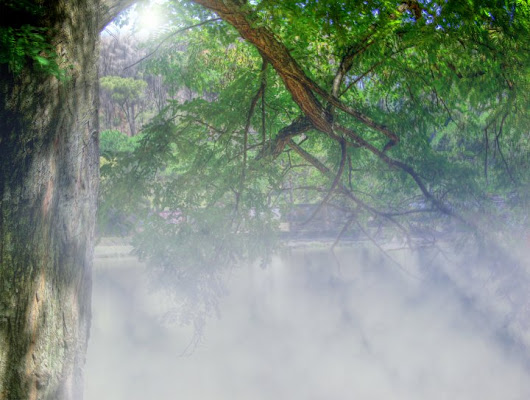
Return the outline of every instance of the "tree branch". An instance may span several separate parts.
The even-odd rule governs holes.
[[[305,225],[315,218],[322,208],[329,200],[332,194],[336,188],[338,184],[343,173],[344,168],[347,154],[346,153],[347,145],[346,147],[346,142],[343,138],[340,142],[341,150],[341,159],[339,168],[337,173],[328,192],[322,201],[317,208],[310,217],[301,225]]]
[[[123,68],[124,71],[142,62],[153,55],[153,54],[157,52],[162,45],[164,43],[171,38],[178,34],[191,29],[197,27],[204,25],[208,23],[220,21],[223,20],[220,18],[215,18],[206,20],[196,24],[176,30],[168,35],[158,43],[154,50],[149,53],[132,64]]]
[[[340,87],[347,73],[349,72],[353,65],[354,58],[361,54],[371,46],[375,41],[371,39],[375,33],[375,31],[374,30],[359,42],[362,44],[360,46],[357,44],[347,49],[346,54],[342,57],[341,62],[338,69],[336,74],[333,80],[332,88],[331,92],[332,96],[339,97],[339,93]],[[375,29],[375,24],[370,27],[373,30]]]
[[[102,0],[101,3],[99,17],[99,31],[101,32],[112,20],[118,16],[118,14],[139,0]]]
[[[411,243],[408,231],[405,227],[393,218],[393,216],[389,213],[382,212],[372,207],[356,196],[343,184],[339,183],[338,186],[342,194],[343,194],[359,206],[375,215],[386,219],[392,223],[402,231],[407,238],[407,242]],[[291,148],[305,160],[315,167],[323,174],[328,177],[332,176],[332,172],[323,164],[317,159],[299,146],[292,140],[287,143]],[[468,226],[472,226],[469,222]]]
[[[341,230],[337,236],[330,249],[331,249],[332,252],[341,239],[344,234],[355,220],[356,214],[352,213]]]
[[[384,63],[385,60],[381,60],[376,63],[372,65],[369,69],[352,81],[348,83],[347,87],[341,92],[336,95],[334,94],[337,97],[342,97],[345,93],[349,91],[352,86],[356,85],[359,81],[365,77],[379,66]]]
[[[344,133],[363,148],[367,149],[388,165],[402,170],[411,176],[425,197],[432,202],[434,206],[440,210],[444,214],[455,217],[463,222],[465,222],[462,218],[456,215],[446,206],[432,195],[428,190],[419,176],[412,167],[398,160],[392,159],[383,152],[379,150],[356,134],[353,130],[347,128],[336,124],[336,129]]]
[[[253,18],[250,12],[246,8],[242,8],[239,3],[233,0],[195,0],[195,2],[215,12],[224,20],[233,25],[243,38],[255,46],[262,56],[269,61],[283,81],[287,89],[291,94],[293,99],[316,129],[333,136],[332,117],[329,111],[325,109],[315,96],[314,92],[336,107],[349,114],[367,126],[382,133],[390,139],[390,143],[388,147],[399,142],[399,137],[385,126],[374,121],[362,113],[344,104],[335,97],[330,95],[308,77],[292,56],[287,48],[267,27],[253,23]]]
[[[511,171],[503,154],[501,148],[499,140],[503,132],[503,127],[506,119],[508,115],[508,111],[502,117],[498,133],[495,138],[495,140],[496,146],[502,159],[506,170],[511,181],[516,185],[517,185],[517,183],[513,176]]]
[[[399,142],[399,137],[386,126],[376,122],[362,113],[344,104],[336,97],[327,93],[307,76],[286,47],[264,24],[257,24],[256,18],[247,7],[241,7],[240,2],[233,0],[195,0],[195,2],[215,12],[224,20],[234,26],[244,39],[253,44],[263,57],[269,61],[280,77],[305,116],[295,121],[280,134],[270,152],[275,154],[287,144],[300,155],[327,176],[331,176],[329,169],[294,143],[292,136],[308,129],[308,121],[312,124],[314,128],[337,140],[334,128],[346,134],[355,144],[367,149],[388,165],[402,170],[411,176],[425,197],[438,209],[445,214],[456,218],[466,225],[476,229],[475,225],[454,212],[431,194],[413,168],[402,162],[389,157],[383,152],[389,147]],[[325,109],[314,94],[319,95],[330,104],[352,116],[367,126],[384,134],[390,141],[382,152],[351,130],[339,125],[333,125],[333,118],[329,111]],[[368,210],[380,215],[377,211],[352,194],[344,185],[339,184],[342,191],[356,203]],[[411,0],[403,3],[404,9],[417,6],[415,1]]]
[[[245,173],[247,162],[248,135],[249,133],[251,123],[251,119],[254,113],[255,108],[258,100],[261,96],[264,89],[263,83],[261,83],[259,88],[256,94],[252,98],[247,117],[246,123],[244,129],[244,134],[243,157],[243,162],[241,180],[241,191],[243,186],[245,178]],[[262,72],[266,65],[267,61],[263,60]]]
[[[306,132],[313,128],[311,121],[306,116],[300,116],[291,123],[291,124],[281,129],[273,140],[263,147],[262,151],[258,154],[257,159],[268,157],[276,158],[281,154],[291,138]]]
[[[246,7],[242,7],[236,0],[195,0],[195,2],[215,12],[224,20],[234,26],[243,38],[255,46],[262,56],[270,62],[282,80],[295,101],[303,112],[316,128],[326,133],[332,133],[331,116],[322,106],[312,91],[305,82],[305,74],[284,44],[280,42],[274,34],[265,26],[253,22],[254,18]]]
[[[264,148],[266,140],[266,108],[265,99],[267,84],[267,66],[268,64],[265,59],[263,62],[261,74],[261,83],[263,88],[261,98],[261,119],[262,147]]]

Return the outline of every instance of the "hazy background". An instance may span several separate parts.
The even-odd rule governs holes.
[[[170,306],[163,296],[149,289],[142,265],[132,258],[96,260],[94,275],[93,318],[86,370],[86,400],[183,399],[364,399],[402,399],[411,400],[460,399],[525,400],[530,398],[530,375],[525,351],[500,329],[497,322],[468,299],[448,278],[425,263],[407,262],[408,274],[379,256],[360,248],[342,248],[334,258],[327,250],[303,248],[275,259],[265,270],[257,266],[234,268],[227,280],[227,295],[220,302],[220,318],[208,320],[204,339],[190,355],[182,356],[193,336],[192,328],[161,323]]]

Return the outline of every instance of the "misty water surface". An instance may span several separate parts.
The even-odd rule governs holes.
[[[162,297],[148,290],[142,266],[131,258],[114,261],[97,260],[95,269],[92,330],[86,372],[86,400],[185,399],[245,400],[274,399],[345,399],[410,400],[463,399],[521,400],[530,398],[530,374],[518,349],[504,340],[502,332],[492,329],[488,316],[478,311],[437,271],[422,272],[422,265],[411,266],[412,273],[430,277],[419,280],[404,273],[395,266],[367,256],[366,250],[351,248],[339,250],[340,263],[325,250],[299,249],[289,256],[278,258],[266,269],[255,266],[233,269],[227,283],[228,295],[222,299],[220,318],[208,320],[205,338],[190,356],[181,356],[192,338],[192,328],[159,323],[168,306]]]

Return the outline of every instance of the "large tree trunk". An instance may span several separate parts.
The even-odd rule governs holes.
[[[64,67],[70,66],[68,81],[59,82],[56,78],[28,67],[15,77],[3,64],[0,68],[0,400],[44,399],[49,400],[82,399],[82,379],[90,323],[91,269],[98,181],[98,89],[97,64],[99,31],[128,1],[117,1],[111,4],[97,0],[59,1],[44,1],[47,15],[41,20],[53,33],[53,43]],[[21,20],[19,24],[32,22]]]

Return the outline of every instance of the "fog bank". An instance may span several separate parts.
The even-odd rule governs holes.
[[[221,300],[220,318],[208,320],[204,339],[190,355],[181,357],[192,337],[192,328],[160,323],[168,305],[162,295],[149,291],[141,264],[131,258],[117,260],[97,260],[94,275],[93,320],[86,372],[86,400],[113,399],[275,399],[441,399],[472,399],[513,400],[530,398],[530,375],[519,347],[508,341],[494,321],[474,306],[444,274],[422,273],[422,265],[410,265],[410,275],[364,249],[346,248],[339,250],[336,258],[327,251],[305,248],[275,259],[265,270],[256,265],[234,269],[227,279],[228,295]]]

